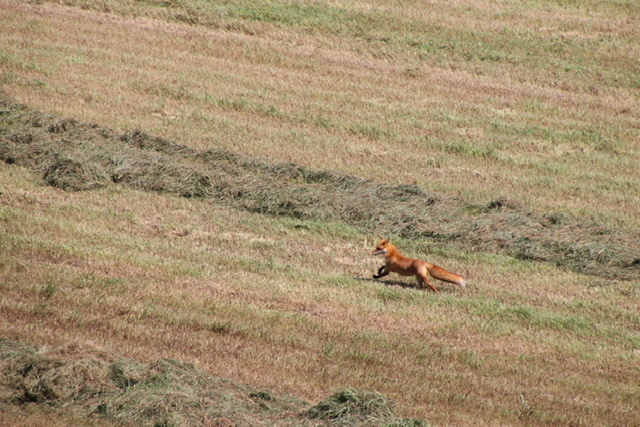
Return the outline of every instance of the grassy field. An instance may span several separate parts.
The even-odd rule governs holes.
[[[274,397],[271,406],[285,408],[260,419],[245,415],[258,396],[291,396],[316,403],[345,387],[378,392],[395,402],[395,414],[437,424],[503,424],[632,425],[640,423],[640,122],[640,4],[634,1],[532,2],[288,1],[0,1],[0,231],[0,338],[35,346],[67,360],[131,360],[154,369],[167,358],[195,366],[190,382],[211,384],[205,374],[256,387],[235,411],[167,418],[171,401],[158,412],[143,407],[146,419],[107,410],[118,405],[40,394],[27,405],[7,379],[0,384],[0,424],[73,424],[89,417],[95,423],[300,423],[305,404]],[[391,237],[402,251],[470,277],[468,288],[438,283],[441,295],[414,288],[412,280],[392,277],[377,282],[370,278],[381,262],[369,254],[380,234]],[[0,352],[5,378],[15,376],[14,349]],[[70,388],[82,395],[82,380]],[[209,402],[212,394],[192,393]]]

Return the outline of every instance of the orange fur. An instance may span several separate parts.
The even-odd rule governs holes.
[[[376,279],[387,275],[392,272],[405,276],[416,276],[417,281],[419,286],[423,287],[425,285],[437,293],[440,291],[428,280],[428,275],[434,278],[444,281],[457,284],[461,286],[465,286],[465,279],[461,276],[450,272],[440,267],[427,262],[416,259],[409,258],[402,255],[395,246],[390,243],[389,239],[382,239],[372,252],[375,255],[385,255],[385,264],[380,267],[377,274],[373,276]]]

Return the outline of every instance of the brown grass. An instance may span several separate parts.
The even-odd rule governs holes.
[[[417,421],[395,418],[391,403],[378,394],[349,389],[340,392],[320,403],[313,406],[294,398],[273,396],[270,392],[209,375],[193,365],[170,359],[162,359],[146,365],[127,359],[119,359],[102,350],[73,344],[53,349],[38,349],[0,338],[0,371],[4,375],[0,384],[0,402],[40,409],[24,418],[33,423],[41,422],[40,416],[51,413],[68,418],[64,421],[81,420],[97,425],[104,424],[109,421],[123,425],[325,425],[308,419],[318,419],[347,424],[367,422],[419,425]]]
[[[307,9],[276,2],[228,3],[228,8],[206,2],[84,2],[89,11],[63,4],[1,0],[0,5],[0,82],[13,99],[50,113],[57,126],[41,130],[63,145],[65,117],[73,118],[90,133],[102,128],[120,137],[136,128],[186,145],[197,152],[225,148],[270,165],[289,161],[308,169],[369,178],[374,186],[411,184],[466,204],[468,218],[526,213],[550,223],[591,224],[629,236],[639,228],[637,71],[632,60],[638,34],[635,5],[593,1],[578,5],[548,3],[432,2],[431,6],[347,1],[340,6],[301,2]],[[442,424],[638,425],[639,291],[637,278],[623,281],[568,270],[527,258],[442,245],[433,237],[395,240],[408,256],[423,258],[472,278],[465,290],[444,284],[440,297],[412,288],[405,280],[369,281],[379,262],[368,255],[375,236],[343,223],[312,218],[271,217],[202,198],[150,192],[101,180],[95,169],[74,169],[98,183],[93,190],[70,192],[42,184],[43,165],[0,165],[0,337],[56,348],[78,342],[146,364],[166,357],[197,365],[204,372],[316,403],[346,386],[379,392],[396,403],[398,414]],[[0,130],[2,147],[35,145],[26,134],[10,134],[8,124]],[[30,408],[3,404],[0,421],[29,419]],[[82,154],[93,153],[98,139],[87,139]],[[50,416],[68,423],[77,420],[54,410]],[[578,240],[565,246],[570,255],[581,245]],[[118,149],[107,158],[124,159]],[[71,157],[82,164],[97,159]],[[196,170],[203,163],[184,162]]]
[[[29,167],[42,174],[44,183],[69,191],[89,190],[117,183],[144,190],[217,200],[252,212],[309,220],[340,222],[357,227],[363,232],[414,239],[426,238],[461,249],[504,254],[518,258],[549,262],[581,272],[603,277],[625,279],[637,278],[640,260],[636,251],[640,233],[610,230],[600,226],[576,223],[562,214],[552,214],[538,218],[525,210],[516,199],[499,198],[484,206],[471,204],[461,199],[424,191],[415,185],[389,186],[335,172],[312,169],[289,163],[272,164],[223,149],[200,151],[137,130],[122,135],[98,126],[55,117],[26,109],[4,98],[0,95],[0,105],[4,111],[0,123],[7,128],[7,137],[0,144],[0,160]]]
[[[444,2],[433,5],[428,12],[387,6],[384,13],[397,13],[397,24],[374,13],[367,18],[380,26],[381,35],[340,36],[347,29],[320,23],[317,33],[258,20],[243,20],[240,30],[214,11],[186,8],[199,25],[174,24],[185,11],[116,2],[112,8],[126,17],[43,4],[37,6],[8,1],[3,8],[5,33],[4,79],[13,95],[32,106],[122,130],[138,128],[203,149],[218,146],[240,150],[246,154],[323,169],[335,169],[393,184],[416,183],[432,189],[476,198],[486,203],[498,197],[515,194],[538,213],[561,210],[624,227],[636,227],[640,200],[635,166],[638,162],[637,72],[630,61],[637,30],[624,11],[597,5],[597,19],[575,9],[528,7],[515,3],[504,11],[478,1],[469,10]],[[356,2],[344,7],[360,14],[362,5]],[[484,59],[471,49],[485,49]],[[159,14],[169,22],[152,18]]]
[[[470,257],[465,260],[431,255],[430,261],[463,271],[472,271],[475,285],[463,290],[444,285],[442,298],[416,290],[364,280],[378,266],[352,230],[302,221],[272,220],[199,201],[135,192],[121,188],[107,191],[66,193],[38,185],[19,167],[3,167],[2,172],[2,244],[9,255],[3,258],[1,271],[3,336],[57,347],[73,341],[93,343],[146,363],[168,357],[196,363],[209,373],[313,401],[322,399],[329,391],[348,386],[380,391],[397,402],[400,415],[448,423],[471,423],[482,410],[483,419],[517,423],[522,415],[534,422],[589,423],[611,417],[622,424],[634,420],[637,353],[637,285],[595,280],[540,265],[497,258]]]

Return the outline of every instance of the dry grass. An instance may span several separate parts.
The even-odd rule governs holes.
[[[306,7],[268,2],[256,7],[241,2],[224,5],[112,2],[108,9],[126,17],[51,5],[3,2],[3,78],[12,96],[37,108],[112,127],[120,131],[138,128],[203,149],[220,146],[277,161],[287,161],[322,169],[335,169],[393,184],[417,183],[432,190],[472,197],[486,203],[500,196],[518,194],[525,204],[540,213],[566,211],[620,227],[637,227],[640,201],[635,165],[639,162],[638,73],[632,62],[638,31],[629,8],[591,4],[587,9],[513,2],[498,8],[482,1],[465,6],[436,1],[428,10],[418,4],[397,6],[350,2],[338,8],[311,4]],[[87,7],[101,11],[104,6],[97,1]]]
[[[37,109],[113,128],[115,136],[137,129],[183,143],[198,151],[227,147],[242,154],[373,179],[373,185],[417,184],[450,200],[463,200],[472,219],[502,195],[518,200],[536,217],[561,222],[565,211],[579,227],[596,219],[604,229],[623,228],[622,235],[637,233],[640,204],[638,174],[638,73],[633,62],[638,34],[636,5],[596,1],[579,6],[534,2],[432,2],[430,6],[380,2],[306,3],[254,2],[83,2],[90,10],[46,2],[0,1],[0,82],[12,97]],[[207,373],[316,402],[347,386],[379,392],[396,403],[398,414],[442,424],[638,424],[639,280],[610,280],[530,260],[436,245],[432,239],[396,239],[403,251],[470,276],[472,285],[464,289],[443,285],[440,297],[412,288],[404,281],[369,281],[379,262],[368,254],[375,236],[340,222],[267,216],[196,197],[187,198],[110,184],[114,176],[81,165],[97,159],[75,158],[76,163],[0,166],[0,337],[56,348],[78,342],[147,364],[166,357],[194,364]],[[67,192],[41,183],[46,171],[52,184],[67,187],[60,170],[81,172],[92,191]],[[33,143],[9,131],[2,128],[2,147]],[[8,412],[29,420],[30,407],[21,411],[3,401],[0,422]],[[64,137],[65,121],[42,132]],[[86,139],[85,154],[98,147],[97,139]],[[53,417],[73,421],[53,409]],[[196,170],[203,164],[184,161]]]
[[[70,193],[38,185],[21,167],[2,167],[2,245],[6,252],[1,265],[3,336],[57,347],[72,342],[92,343],[146,363],[165,357],[194,362],[209,373],[313,401],[323,399],[329,391],[347,386],[380,391],[397,402],[399,414],[444,423],[472,423],[481,410],[485,421],[519,422],[524,415],[531,422],[596,423],[606,418],[623,424],[637,420],[637,364],[638,360],[637,283],[604,281],[561,271],[545,265],[492,256],[431,256],[429,260],[456,270],[473,271],[473,286],[464,290],[444,285],[442,298],[418,290],[365,280],[378,267],[361,235],[343,226],[295,220],[278,220],[216,206],[209,202],[134,192],[118,187],[107,190]]]
[[[396,418],[390,403],[380,395],[353,390],[345,390],[315,406],[290,397],[277,397],[268,392],[209,375],[193,365],[170,359],[162,359],[146,365],[127,359],[119,359],[101,350],[84,346],[70,345],[54,349],[38,349],[0,338],[0,370],[3,375],[0,385],[1,401],[41,409],[43,413],[51,412],[60,416],[67,415],[66,422],[73,421],[98,425],[109,421],[120,425],[324,425],[307,419],[328,419],[347,425],[365,421],[398,425],[420,425],[416,420],[404,420]],[[33,423],[41,422],[37,413],[27,419]],[[47,409],[46,404],[53,408],[67,408],[56,411]]]
[[[451,245],[460,249],[504,254],[518,258],[549,262],[581,272],[609,278],[637,278],[640,259],[636,250],[640,232],[610,230],[600,226],[579,224],[560,214],[537,217],[524,209],[516,199],[499,198],[484,206],[471,204],[461,199],[427,192],[414,185],[390,186],[334,172],[312,169],[289,163],[272,164],[223,149],[195,150],[168,140],[136,131],[120,135],[108,129],[31,111],[0,97],[0,124],[7,129],[4,141],[0,142],[0,160],[29,167],[42,174],[44,183],[69,191],[90,190],[115,183],[143,190],[216,200],[251,212],[302,219],[346,223],[368,233],[417,239],[428,238],[434,243]]]

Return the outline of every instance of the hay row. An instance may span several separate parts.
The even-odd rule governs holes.
[[[194,366],[171,359],[162,359],[149,364],[143,364],[131,359],[119,359],[99,349],[72,345],[49,349],[41,349],[17,342],[0,338],[0,409],[6,405],[41,404],[74,412],[77,416],[106,419],[117,424],[194,426],[209,425],[352,425],[359,423],[372,423],[378,425],[422,425],[420,421],[395,418],[390,402],[381,394],[348,389],[339,392],[316,405],[311,405],[296,398],[275,396],[269,392],[210,375]]]
[[[102,127],[44,114],[13,103],[4,97],[0,97],[0,159],[7,163],[26,166],[39,173],[47,184],[70,191],[90,190],[114,184],[128,185],[137,189],[213,200],[262,214],[323,221],[341,221],[373,234],[428,241],[469,251],[498,253],[522,259],[549,262],[580,272],[615,279],[632,279],[640,277],[639,232],[622,232],[574,222],[565,215],[556,213],[537,217],[523,209],[516,200],[502,198],[485,205],[475,205],[459,198],[428,192],[414,185],[389,186],[331,171],[317,170],[289,163],[274,164],[219,148],[200,151],[137,130],[121,135]]]

